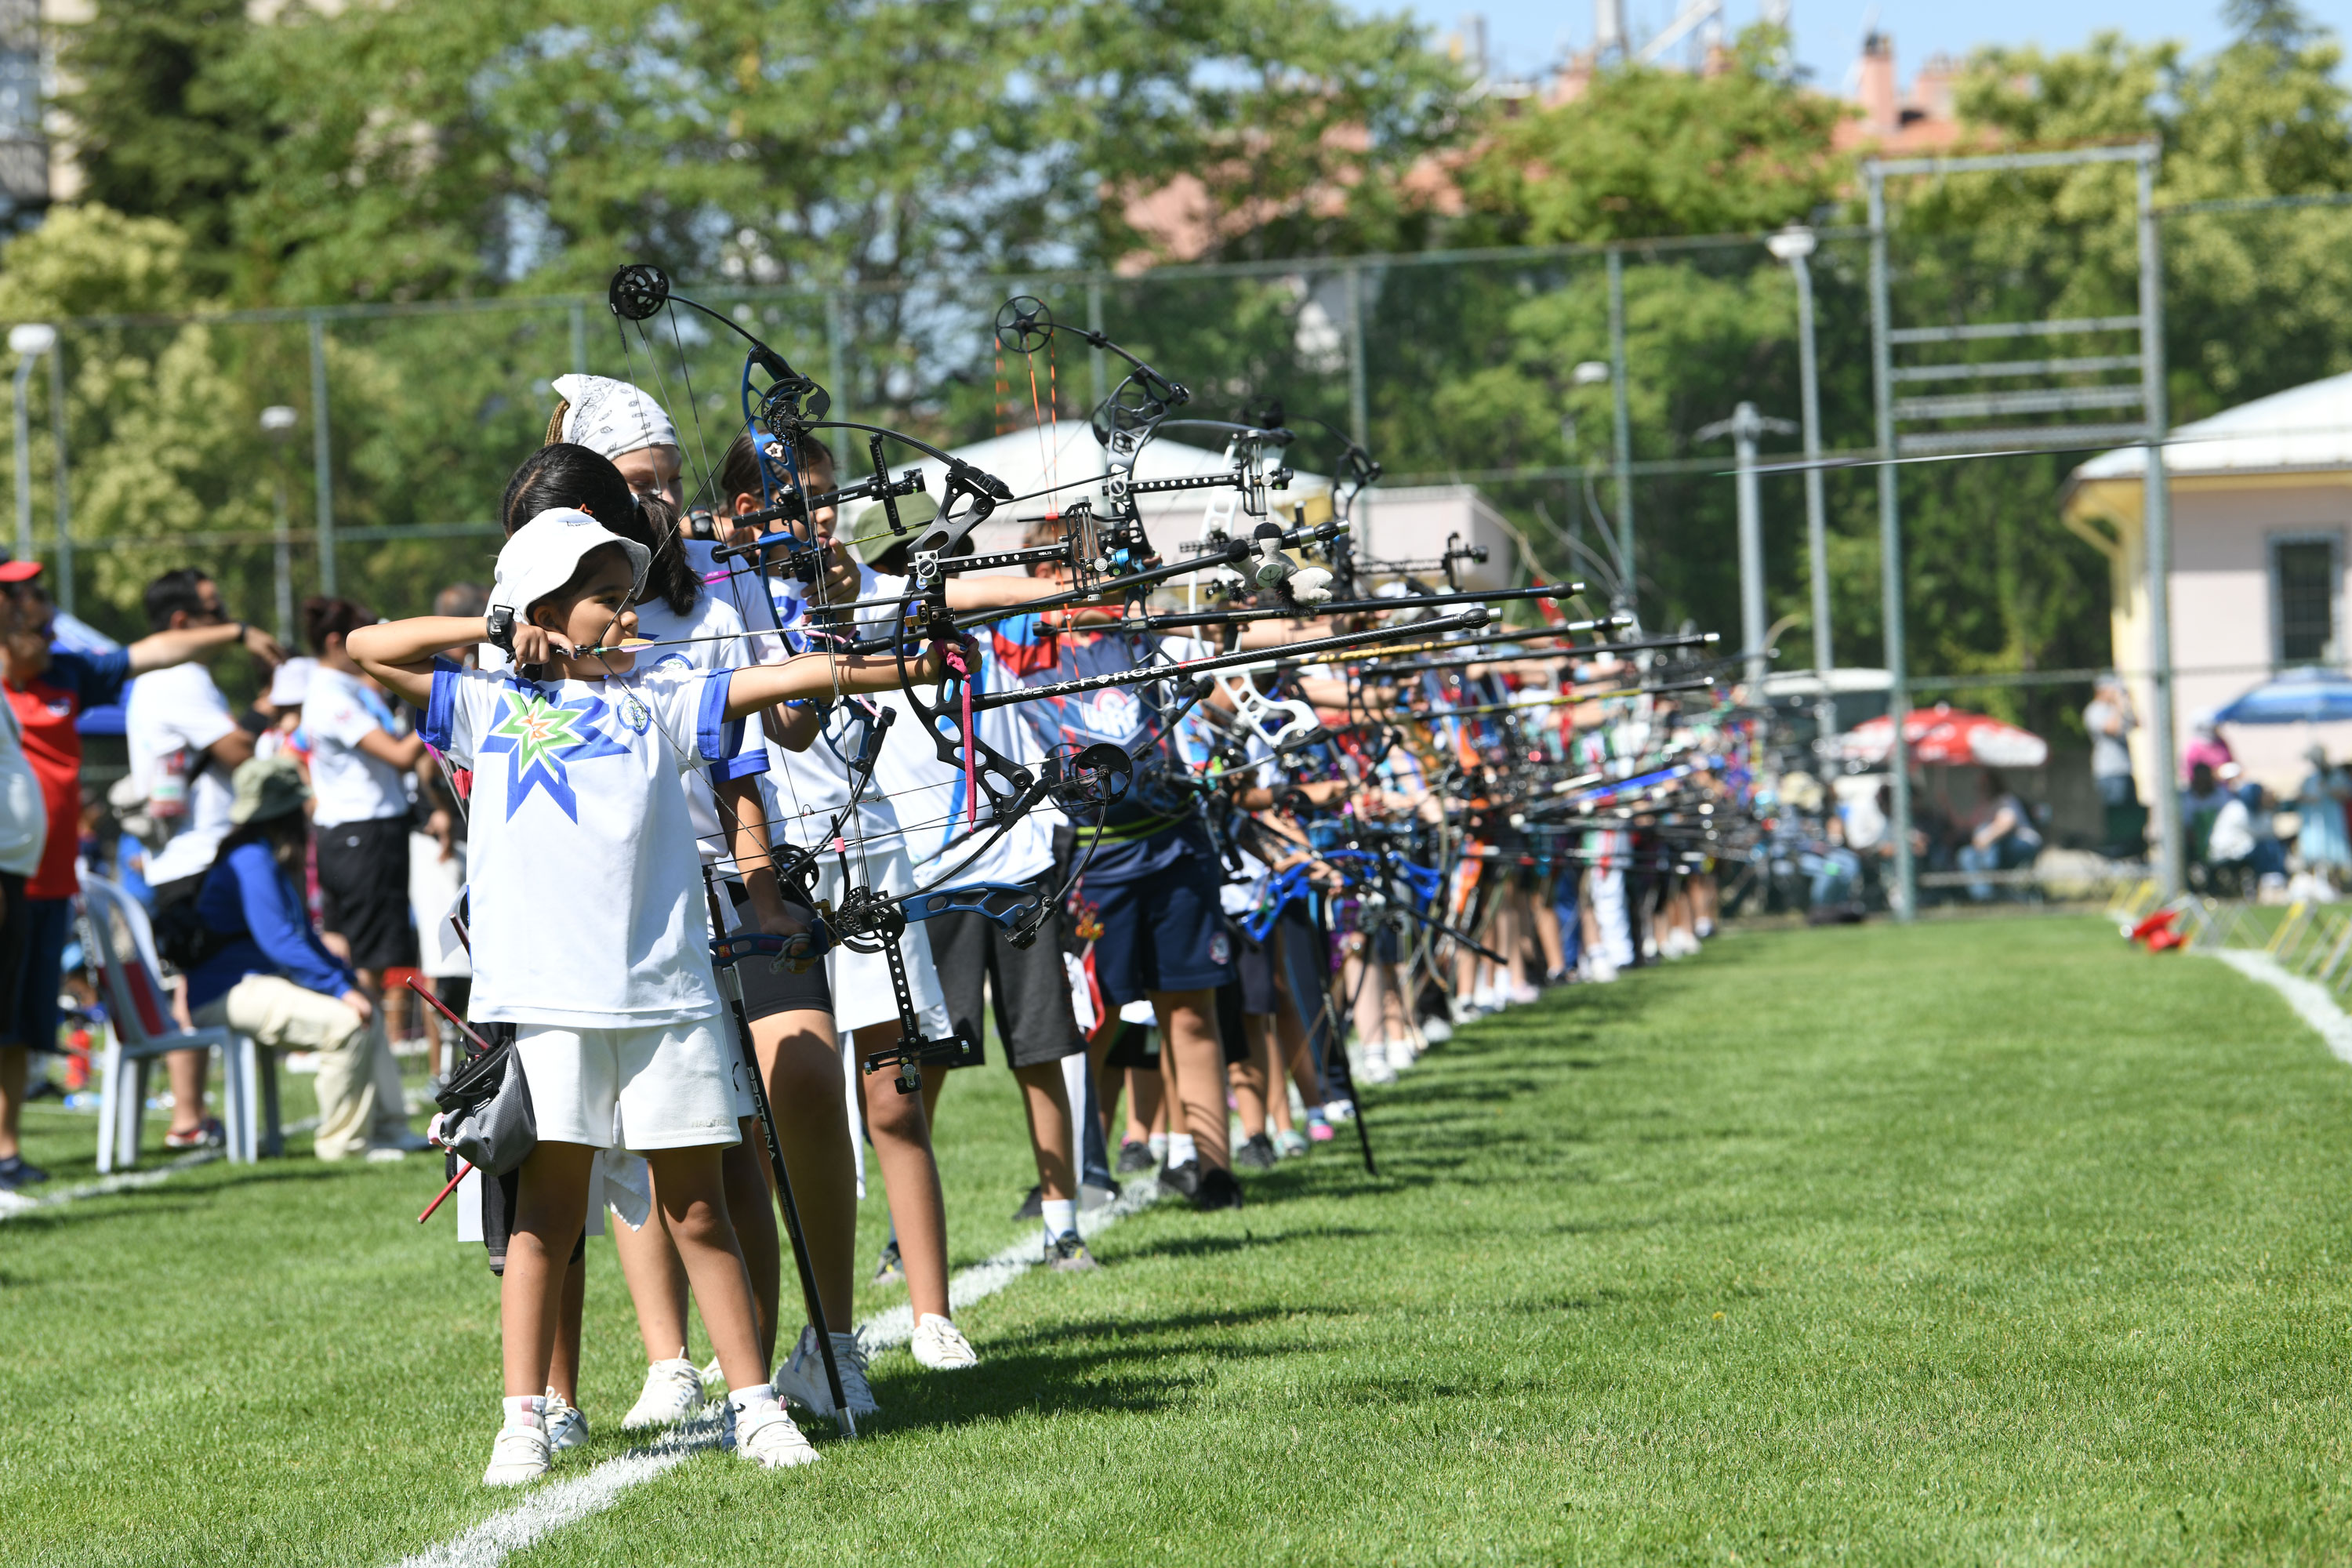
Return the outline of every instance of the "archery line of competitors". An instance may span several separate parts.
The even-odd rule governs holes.
[[[1026,948],[979,912],[910,922],[898,946],[924,1037],[994,1037],[1020,1088],[1038,1179],[1026,1205],[1052,1268],[1094,1269],[1076,1215],[1143,1173],[1203,1210],[1242,1204],[1234,1171],[1302,1152],[1353,1110],[1346,1084],[1386,1080],[1468,1012],[1531,992],[1521,947],[1457,970],[1449,944],[1357,917],[1338,834],[1459,819],[1429,784],[1444,744],[1475,758],[1479,730],[1351,755],[1343,740],[1283,757],[1237,721],[1229,687],[1181,714],[1169,681],[1018,702],[976,714],[982,738],[1019,763],[1106,742],[1138,758],[1135,788],[1085,823],[1042,805],[1001,830],[903,699],[898,660],[837,651],[886,627],[908,585],[903,560],[859,561],[824,507],[800,526],[824,551],[819,582],[720,556],[780,488],[834,489],[833,458],[817,441],[738,435],[700,485],[719,537],[694,537],[678,432],[655,398],[627,382],[562,376],[545,444],[520,464],[500,506],[508,535],[486,606],[350,632],[351,657],[411,703],[467,816],[468,1022],[512,1037],[538,1139],[515,1171],[459,1188],[459,1234],[483,1240],[499,1281],[505,1392],[485,1483],[530,1482],[589,1434],[578,1391],[588,1236],[609,1229],[636,1313],[647,1369],[624,1429],[682,1423],[716,1402],[737,1455],[775,1468],[817,1458],[788,1410],[837,1414],[813,1326],[778,1354],[790,1318],[763,1141],[709,949],[711,916],[733,931],[799,933],[816,914],[774,870],[780,853],[816,852],[815,902],[985,882],[1069,890]],[[818,964],[739,964],[741,999],[851,1416],[878,1413],[853,1318],[856,1223],[870,1146],[893,1226],[877,1277],[905,1281],[917,1363],[945,1374],[978,1363],[949,1305],[947,1219],[930,1135],[948,1074],[929,1068],[915,1095],[858,1064],[898,1041],[901,1022],[885,956],[835,945]],[[1122,629],[1118,607],[1022,611],[1066,586],[1058,568],[947,579],[950,608],[997,613],[971,647],[974,692],[1046,685],[1209,652],[1200,643]],[[1552,930],[1553,889],[1610,876],[1607,856],[1551,863],[1491,834],[1445,890],[1450,924],[1495,940]],[[1339,710],[1365,698],[1336,667],[1294,675],[1303,693]],[[1271,649],[1333,628],[1308,619],[1251,624],[1240,646]],[[1607,944],[1598,891],[1582,903],[1582,951]],[[688,1305],[698,1308],[714,1358],[688,1357]],[[857,788],[855,763],[879,729],[872,781]],[[1542,946],[1547,971],[1570,966],[1556,938]]]

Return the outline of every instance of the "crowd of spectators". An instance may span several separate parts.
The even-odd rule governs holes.
[[[42,1183],[48,1173],[25,1160],[18,1138],[26,1095],[49,1084],[30,1064],[68,1048],[62,1005],[79,989],[94,1016],[104,1006],[79,976],[78,898],[86,878],[105,878],[142,911],[179,1027],[226,1025],[271,1047],[306,1053],[318,1076],[318,1157],[397,1159],[417,1149],[386,1031],[386,975],[418,962],[410,893],[454,899],[457,831],[409,722],[342,651],[343,636],[375,617],[345,599],[312,598],[301,610],[308,655],[295,657],[268,632],[231,616],[215,581],[192,568],[160,574],[142,595],[149,634],[125,647],[109,647],[78,625],[68,641],[37,562],[0,562],[0,680],[8,700],[0,717],[0,1191]],[[207,1051],[167,1053],[168,1149],[191,1151],[222,1142],[221,1119],[207,1113]],[[83,716],[120,704],[129,774],[109,790],[83,780]],[[232,652],[254,660],[260,693],[243,713],[233,709],[209,667]],[[115,951],[140,951],[126,931]]]

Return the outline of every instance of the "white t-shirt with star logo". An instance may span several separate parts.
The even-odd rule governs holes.
[[[583,1027],[635,1027],[695,1021],[719,1013],[721,1005],[711,970],[699,858],[680,774],[727,756],[726,700],[730,672],[656,670],[591,681],[526,682],[507,672],[467,670],[437,663],[421,733],[457,765],[473,769],[467,871],[475,1019]]]

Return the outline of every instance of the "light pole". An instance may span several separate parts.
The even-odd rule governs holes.
[[[299,417],[295,408],[286,405],[271,405],[260,411],[259,427],[276,449],[274,543],[274,577],[277,633],[280,643],[289,647],[294,646],[293,614],[290,563],[291,557],[286,464],[286,452]]]
[[[1815,673],[1822,686],[1817,703],[1818,744],[1824,747],[1836,734],[1835,705],[1829,675],[1834,667],[1826,554],[1823,479],[1819,461],[1821,448],[1818,382],[1813,304],[1809,259],[1818,245],[1814,232],[1802,225],[1791,224],[1767,237],[1767,250],[1790,268],[1797,288],[1802,434]]]
[[[13,424],[16,507],[16,559],[34,559],[27,391],[28,383],[41,355],[54,349],[57,336],[55,328],[44,323],[24,323],[9,330],[8,349],[19,357],[14,376]]]
[[[1756,470],[1758,437],[1766,431],[1794,434],[1797,427],[1790,422],[1760,415],[1752,403],[1742,401],[1730,419],[1706,426],[1696,434],[1701,442],[1729,435],[1735,443],[1738,547],[1745,679],[1751,689],[1748,700],[1755,703],[1767,667],[1764,572],[1759,487]]]

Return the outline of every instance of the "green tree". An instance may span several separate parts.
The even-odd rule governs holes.
[[[233,203],[251,188],[254,166],[266,141],[265,121],[255,106],[227,89],[221,68],[245,48],[253,29],[237,0],[100,0],[88,18],[63,27],[59,51],[61,72],[75,87],[58,100],[69,125],[65,140],[83,176],[80,198],[131,216],[168,218],[190,237],[190,267],[213,288],[226,282],[235,237]]]
[[[1759,26],[1742,33],[1727,70],[1712,77],[1635,65],[1601,71],[1576,100],[1504,123],[1471,161],[1463,178],[1467,196],[1502,238],[1527,243],[1595,242],[1694,234],[1748,232],[1804,217],[1836,196],[1851,172],[1831,143],[1835,125],[1851,111],[1839,101],[1799,89],[1775,68],[1785,35]]]

